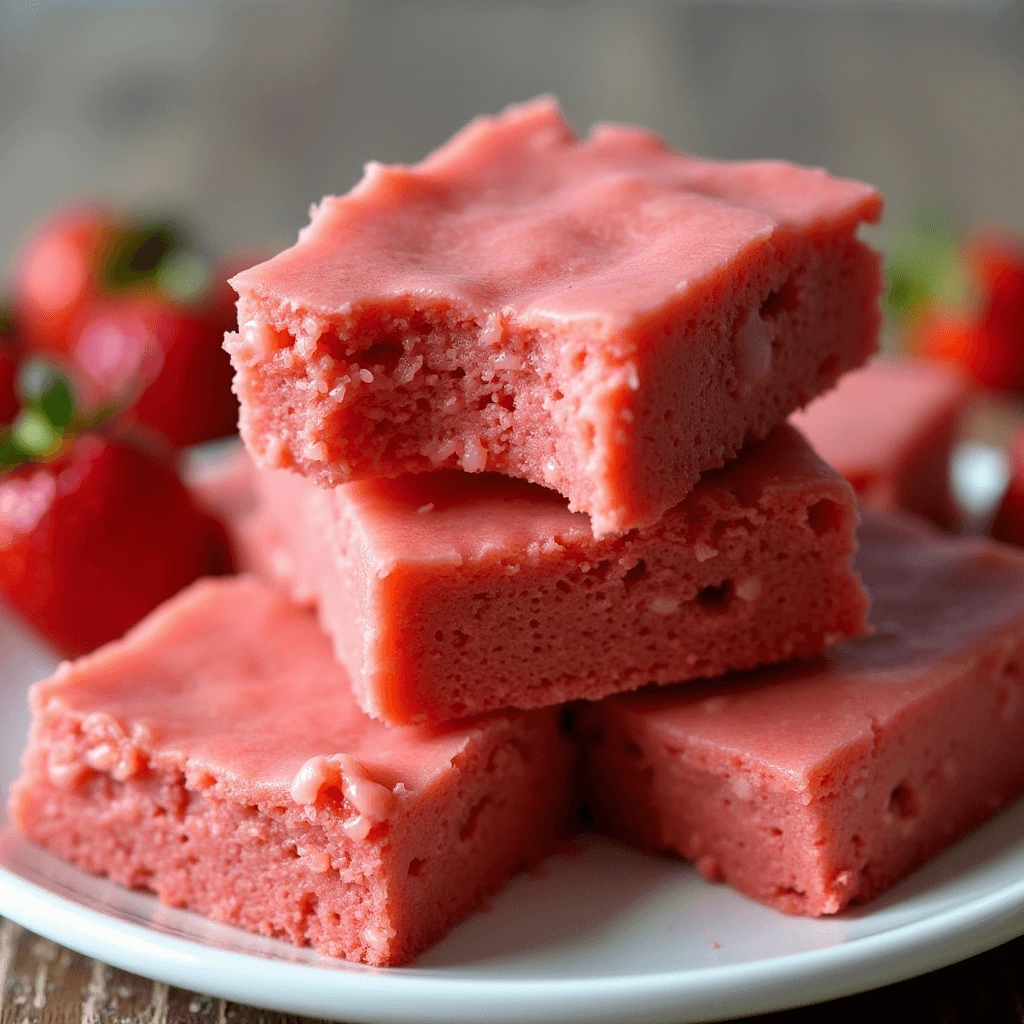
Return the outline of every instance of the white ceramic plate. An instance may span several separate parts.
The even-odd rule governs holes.
[[[687,865],[645,856],[597,839],[584,842],[581,856],[553,856],[543,871],[517,879],[496,900],[492,911],[469,920],[413,967],[387,971],[348,965],[160,906],[153,898],[86,875],[33,847],[0,822],[0,914],[55,941],[121,968],[177,986],[268,1008],[358,1022],[684,1022],[739,1016],[835,997],[902,979],[980,952],[1024,932],[1024,802],[1020,802],[866,909],[819,921],[785,917],[702,879]],[[27,722],[24,693],[27,683],[51,671],[52,657],[0,611],[0,782],[5,790],[15,774]]]

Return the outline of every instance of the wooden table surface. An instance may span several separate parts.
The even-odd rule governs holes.
[[[135,976],[83,957],[0,918],[0,1024],[230,1024],[283,1024],[306,1019],[274,1013],[176,989]],[[834,1023],[893,1020],[916,1024],[1013,1024],[1024,1022],[1024,942],[1023,938],[946,969],[886,988],[812,1007],[749,1019],[772,1024],[808,1024],[819,1021]]]

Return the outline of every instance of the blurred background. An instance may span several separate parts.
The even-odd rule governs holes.
[[[579,129],[603,119],[644,123],[686,150],[719,157],[781,156],[870,180],[890,197],[889,225],[897,225],[922,204],[940,202],[965,221],[1024,230],[1024,4],[1017,2],[935,3],[603,3],[334,0],[55,3],[48,0],[0,0],[0,253],[8,269],[16,246],[36,221],[61,200],[95,194],[131,208],[168,208],[184,212],[217,250],[289,242],[306,219],[310,201],[353,185],[365,160],[415,161],[472,116],[542,92],[556,93]]]
[[[474,116],[547,92],[557,95],[581,132],[600,119],[646,124],[683,150],[720,158],[782,157],[874,183],[889,197],[889,214],[872,239],[887,250],[886,351],[911,356],[898,367],[869,367],[822,408],[850,409],[849,425],[830,432],[867,454],[834,449],[804,421],[814,445],[870,500],[910,508],[949,529],[972,529],[1024,544],[1024,0],[804,0],[800,2],[564,2],[484,0],[0,0],[0,534],[0,593],[64,653],[82,653],[113,637],[198,575],[229,569],[235,553],[223,528],[239,509],[210,502],[196,486],[193,446],[234,434],[239,414],[223,334],[236,326],[231,274],[293,241],[315,200],[350,188],[367,160],[415,162]],[[109,594],[83,614],[77,593]],[[45,511],[32,498],[37,482],[50,496]]]

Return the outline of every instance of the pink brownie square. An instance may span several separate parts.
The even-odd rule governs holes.
[[[634,689],[649,682],[672,683],[818,653],[829,644],[864,631],[867,601],[852,564],[857,513],[850,486],[818,459],[797,431],[784,425],[722,470],[711,472],[655,525],[625,535],[595,540],[586,516],[568,511],[565,500],[552,491],[506,477],[448,471],[349,484],[330,491],[288,471],[261,471],[262,511],[244,532],[254,537],[249,562],[283,580],[297,599],[314,601],[365,712],[391,723],[443,720],[503,707],[531,708]]]
[[[405,963],[479,906],[517,870],[543,856],[563,828],[572,758],[555,710],[494,715],[445,728],[387,728],[365,717],[353,701],[347,679],[311,615],[252,577],[195,583],[144,621],[123,639],[61,669],[31,690],[33,721],[21,777],[11,792],[11,815],[22,831],[53,853],[127,886],[153,889],[165,903],[192,909],[223,922],[370,965]]]
[[[837,387],[794,415],[791,421],[803,431],[817,452],[855,487],[862,500],[882,508],[901,509],[926,517],[945,529],[956,529],[962,517],[950,487],[950,464],[952,451],[961,434],[965,417],[977,390],[952,366],[920,360],[882,359],[843,377]]]
[[[589,513],[596,536],[651,524],[686,495],[703,472],[721,465],[873,353],[877,345],[880,258],[856,237],[859,224],[880,219],[882,197],[867,185],[778,161],[721,162],[681,155],[643,129],[603,124],[579,140],[551,99],[541,99],[474,122],[424,161],[411,167],[370,163],[362,181],[345,196],[324,198],[295,246],[236,277],[240,331],[225,340],[235,366],[243,437],[262,466],[295,469],[324,485],[445,468],[502,473],[553,488],[569,499],[571,510]]]
[[[699,870],[785,912],[814,915],[831,914],[879,894],[1024,791],[1024,555],[988,540],[946,537],[908,519],[867,512],[857,561],[873,599],[874,635],[840,644],[819,660],[709,685],[619,697],[582,709],[593,797],[605,824],[621,837],[654,851],[674,852],[695,862]]]

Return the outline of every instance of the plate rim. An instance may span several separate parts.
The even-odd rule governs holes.
[[[19,926],[104,963],[169,985],[267,1009],[367,1024],[477,1024],[481,1019],[508,1024],[604,1024],[682,1024],[776,1011],[846,996],[913,977],[983,952],[1024,933],[1024,876],[872,934],[851,937],[837,944],[738,963],[691,967],[640,974],[546,978],[454,977],[443,968],[382,969],[342,963],[337,970],[213,946],[106,914],[23,876],[0,863],[0,914]]]
[[[267,1009],[365,1024],[440,1024],[475,1024],[482,1019],[529,1024],[632,1021],[636,1024],[682,1024],[775,1011],[830,1000],[901,981],[973,956],[1024,933],[1024,878],[990,892],[875,934],[857,937],[837,945],[736,964],[599,978],[483,979],[452,978],[439,968],[407,973],[403,968],[326,970],[310,964],[291,963],[209,946],[105,915],[0,867],[0,913],[20,926],[102,962],[177,987]]]

